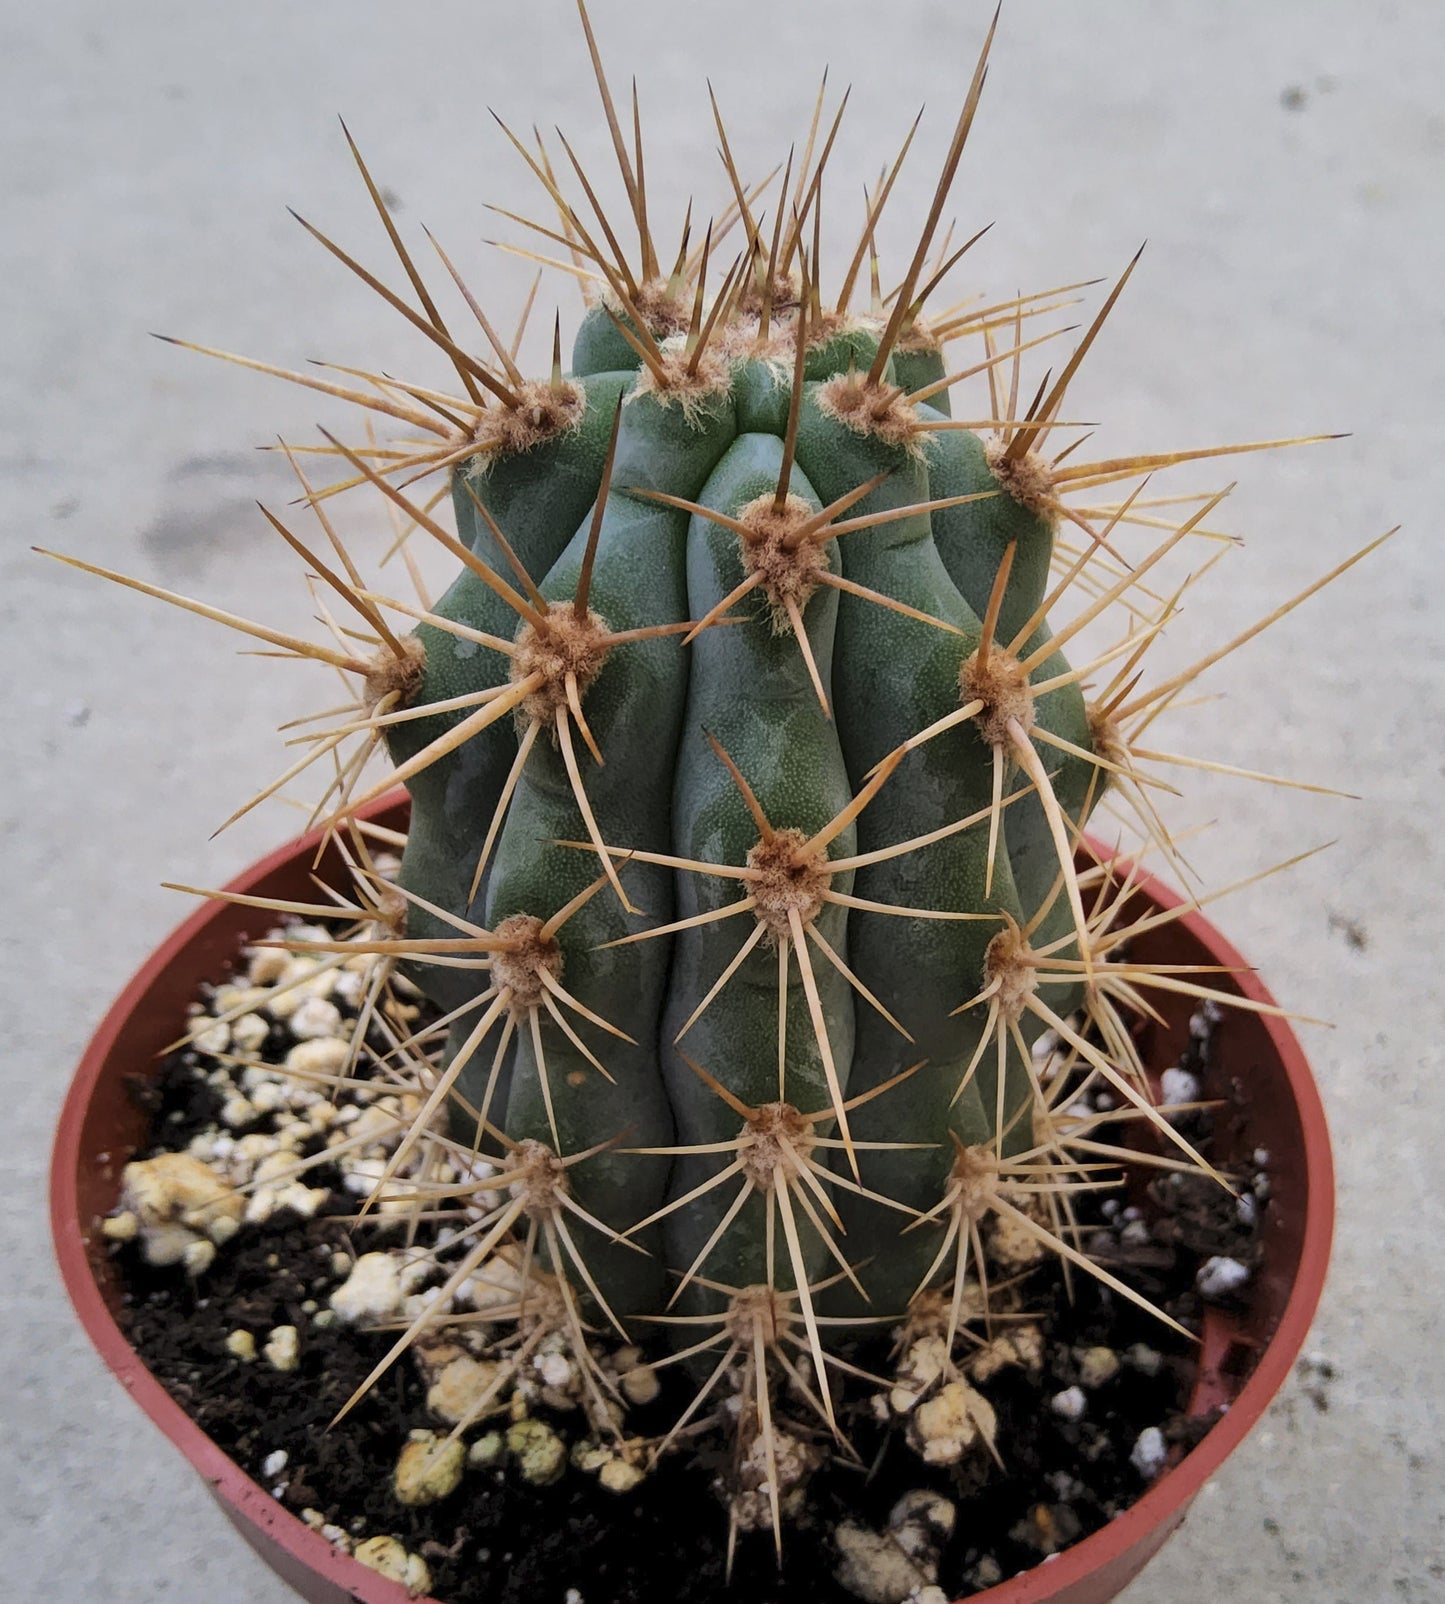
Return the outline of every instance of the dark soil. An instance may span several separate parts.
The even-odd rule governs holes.
[[[1129,1457],[1142,1430],[1159,1426],[1171,1444],[1191,1445],[1210,1423],[1183,1415],[1194,1372],[1190,1345],[1089,1277],[1075,1272],[1071,1303],[1055,1260],[1030,1273],[1021,1303],[1045,1331],[1047,1357],[1041,1376],[1010,1368],[979,1385],[998,1413],[1002,1469],[985,1458],[948,1470],[929,1469],[908,1447],[898,1426],[879,1426],[859,1397],[843,1422],[865,1468],[834,1460],[812,1479],[806,1515],[788,1530],[780,1567],[766,1533],[740,1539],[731,1584],[725,1582],[727,1521],[712,1484],[726,1452],[720,1439],[676,1456],[630,1494],[614,1495],[577,1470],[541,1490],[500,1468],[468,1471],[456,1493],[438,1506],[408,1509],[391,1495],[391,1473],[407,1432],[427,1422],[424,1385],[412,1364],[397,1364],[336,1429],[326,1427],[393,1342],[395,1334],[315,1327],[310,1317],[338,1283],[332,1255],[367,1250],[340,1218],[354,1203],[338,1190],[333,1209],[307,1221],[285,1210],[234,1238],[197,1286],[179,1270],[147,1268],[133,1248],[122,1249],[126,1327],[144,1362],[221,1447],[295,1513],[310,1508],[354,1535],[392,1534],[431,1566],[434,1597],[456,1604],[577,1604],[658,1604],[849,1604],[834,1578],[833,1529],[845,1518],[881,1527],[903,1491],[931,1486],[960,1504],[938,1583],[954,1599],[1013,1575],[1102,1526],[1136,1500],[1147,1484]],[[1220,1252],[1252,1263],[1257,1235],[1221,1188],[1193,1176],[1136,1186],[1133,1230],[1120,1202],[1094,1193],[1083,1216],[1083,1242],[1095,1257],[1193,1331],[1202,1314],[1193,1279],[1203,1258]],[[154,1148],[178,1148],[215,1117],[214,1098],[185,1056],[174,1059],[152,1091]],[[278,1323],[301,1331],[300,1366],[289,1374],[229,1355],[225,1339],[239,1327],[253,1332],[259,1350]],[[1100,1344],[1123,1360],[1117,1377],[1087,1394],[1087,1414],[1072,1422],[1050,1407],[1055,1394],[1080,1382],[1080,1353]],[[1205,1026],[1194,1038],[1184,1067],[1207,1070],[1214,1032]],[[1208,1144],[1212,1115],[1189,1115],[1190,1138]],[[886,1368],[887,1346],[857,1355],[866,1368]],[[284,1470],[267,1479],[261,1465],[279,1449],[288,1455]],[[552,1422],[565,1437],[578,1432],[575,1413]],[[666,1392],[653,1408],[664,1422],[671,1403]],[[308,1184],[334,1183],[320,1170]]]

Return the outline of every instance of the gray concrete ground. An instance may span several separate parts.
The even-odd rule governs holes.
[[[957,198],[963,228],[999,220],[957,282],[996,293],[1118,271],[1145,235],[1150,249],[1076,389],[1071,416],[1106,419],[1101,452],[1345,429],[1349,440],[1180,477],[1182,489],[1241,479],[1223,522],[1249,542],[1192,604],[1163,654],[1182,663],[1397,521],[1406,527],[1391,547],[1212,675],[1222,699],[1179,718],[1180,740],[1237,765],[1280,770],[1364,793],[1355,805],[1200,775],[1185,818],[1222,821],[1190,849],[1209,883],[1220,885],[1323,839],[1334,849],[1220,907],[1219,919],[1289,1005],[1338,1022],[1307,1034],[1339,1144],[1341,1222],[1333,1276],[1312,1344],[1336,1369],[1322,1402],[1295,1386],[1202,1498],[1187,1528],[1128,1595],[1133,1604],[1328,1604],[1445,1599],[1438,1347],[1441,1135],[1441,640],[1437,610],[1445,122],[1438,91],[1445,13],[1431,3],[1134,3],[1066,7],[1011,0]],[[30,543],[49,544],[285,625],[305,620],[293,565],[251,504],[290,496],[276,460],[253,449],[280,430],[297,439],[339,408],[148,340],[155,328],[294,364],[315,355],[441,378],[420,341],[305,238],[283,210],[291,202],[380,265],[388,259],[334,121],[345,113],[414,236],[431,223],[499,309],[519,306],[528,273],[479,241],[509,228],[480,204],[531,205],[529,186],[485,112],[564,123],[601,166],[606,150],[569,1],[253,4],[242,7],[56,0],[0,17],[3,357],[4,642],[10,698],[1,822],[10,902],[4,939],[7,1242],[0,1473],[5,1595],[71,1604],[165,1599],[255,1604],[291,1596],[234,1539],[181,1462],[102,1372],[74,1325],[50,1264],[42,1195],[50,1126],[72,1063],[108,999],[183,909],[162,878],[216,884],[289,830],[290,813],[272,809],[208,844],[214,824],[280,764],[274,725],[306,704],[288,666],[237,661],[220,631],[31,557]],[[700,79],[710,73],[752,170],[771,162],[802,129],[821,65],[856,85],[830,215],[836,227],[922,100],[930,109],[885,242],[902,254],[987,19],[983,5],[900,0],[890,9],[795,0],[596,1],[597,21],[618,77],[637,66],[652,138],[654,203],[669,217],[685,185],[719,193]]]

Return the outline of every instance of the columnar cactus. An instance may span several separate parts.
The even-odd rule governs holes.
[[[591,297],[568,371],[529,381],[483,316],[490,355],[472,355],[443,320],[370,179],[365,178],[414,291],[381,293],[454,361],[462,395],[367,375],[353,385],[290,374],[425,435],[385,446],[326,440],[346,479],[310,498],[339,556],[322,558],[282,531],[371,631],[375,655],[265,637],[356,676],[357,712],[313,743],[329,757],[348,732],[386,745],[396,770],[369,786],[341,762],[323,811],[343,837],[362,807],[399,780],[411,791],[411,823],[397,890],[381,893],[371,947],[403,965],[450,1026],[407,1151],[423,1138],[490,1156],[490,1212],[457,1276],[513,1239],[556,1293],[559,1320],[642,1334],[683,1315],[676,1346],[747,1365],[760,1421],[773,1388],[795,1388],[833,1422],[829,1373],[854,1318],[941,1316],[952,1334],[986,1219],[1001,1215],[1083,1264],[1056,1212],[1086,1136],[1038,1077],[1032,1047],[1042,1030],[1190,1155],[1154,1110],[1121,1015],[1150,984],[1205,993],[1198,981],[1114,963],[1109,913],[1129,889],[1075,866],[1083,827],[1107,792],[1134,811],[1146,842],[1168,854],[1137,735],[1193,675],[1140,690],[1143,654],[1174,608],[1148,571],[1203,525],[1212,497],[1175,526],[1135,505],[1145,473],[1210,451],[1079,463],[1056,441],[1068,384],[1124,283],[1119,283],[1057,377],[1019,404],[1025,321],[1060,304],[1060,292],[931,316],[924,306],[962,253],[939,243],[941,215],[983,85],[981,59],[902,281],[882,295],[872,244],[897,166],[874,194],[840,292],[825,299],[816,225],[830,135],[766,203],[744,187],[722,134],[735,199],[704,237],[685,226],[672,268],[663,267],[648,217],[640,136],[629,149],[599,74],[641,256],[631,259],[601,211],[573,209],[545,153],[514,141],[558,212],[547,233],[572,250]],[[457,576],[438,601],[403,607],[365,588],[333,529],[333,492],[368,483],[454,556]],[[987,416],[953,420],[950,383],[986,374]],[[1075,668],[1081,633],[1112,608],[1125,618],[1117,640]],[[428,471],[448,474],[455,535],[410,484]],[[1163,536],[1149,555],[1126,563],[1114,541],[1143,524]],[[947,373],[943,345],[969,334],[983,343],[962,374]],[[1077,500],[1117,484],[1121,501]],[[872,306],[854,306],[867,267]]]

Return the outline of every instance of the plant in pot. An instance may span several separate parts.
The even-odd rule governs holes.
[[[1328,1157],[1293,1036],[1231,948],[1187,942],[1197,910],[1083,836],[1108,807],[1149,857],[1188,879],[1157,803],[1191,759],[1160,750],[1149,731],[1206,668],[1293,603],[1171,673],[1151,673],[1150,648],[1180,609],[1180,555],[1228,551],[1209,521],[1221,498],[1150,494],[1153,471],[1254,446],[1089,460],[1066,403],[1071,382],[1135,266],[1131,262],[1073,348],[1036,386],[1023,377],[1072,287],[940,310],[940,286],[979,236],[953,247],[943,212],[982,91],[990,28],[922,228],[892,285],[874,248],[908,140],[868,195],[855,247],[824,275],[819,217],[837,120],[819,97],[805,145],[750,188],[716,119],[731,195],[666,237],[649,211],[637,102],[618,113],[583,13],[627,206],[608,217],[573,152],[507,135],[543,190],[549,219],[528,225],[588,291],[570,362],[532,380],[438,245],[476,341],[443,315],[364,164],[360,170],[410,286],[398,293],[308,223],[304,225],[453,362],[452,391],[353,369],[281,376],[354,403],[384,428],[289,451],[313,533],[265,515],[303,560],[327,637],[309,642],[125,579],[343,676],[347,699],[295,727],[299,756],[273,788],[323,772],[316,838],[214,898],[203,966],[162,959],[172,1010],[149,1045],[181,1037],[143,1158],[113,1134],[104,1197],[58,1165],[68,1272],[79,1286],[82,1230],[126,1262],[135,1342],[269,1488],[235,1504],[311,1597],[503,1598],[498,1543],[521,1590],[644,1599],[689,1567],[695,1597],[759,1597],[781,1563],[796,1596],[937,1602],[998,1585],[997,1599],[1111,1597],[1149,1555],[1244,1425],[1198,1431],[1242,1391],[1267,1338],[1274,1386],[1304,1335],[1328,1241]],[[346,496],[377,494],[394,513],[415,600],[368,576],[344,535]],[[1280,1191],[1267,1149],[1311,1131],[1320,1169]],[[322,1486],[321,1446],[368,1478],[351,1509]],[[112,1069],[138,1041],[129,1004],[93,1057]],[[444,551],[456,577],[433,597],[412,548]],[[951,391],[972,380],[985,404],[956,419]]]

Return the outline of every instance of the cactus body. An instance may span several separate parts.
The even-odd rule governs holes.
[[[585,1226],[575,1234],[601,1299],[622,1317],[661,1306],[664,1275],[692,1278],[688,1305],[718,1306],[699,1278],[736,1288],[820,1273],[818,1198],[797,1209],[798,1256],[768,1246],[767,1189],[705,1184],[733,1164],[744,1106],[787,1105],[836,1142],[849,1100],[873,1092],[825,1163],[871,1196],[849,1193],[836,1238],[880,1312],[901,1313],[926,1282],[937,1238],[900,1226],[937,1203],[952,1163],[951,1143],[1029,1145],[1029,1081],[1013,1038],[994,1051],[981,1009],[957,1011],[986,985],[986,955],[1004,916],[1069,928],[1056,851],[1035,795],[1002,809],[991,874],[988,820],[825,879],[827,891],[870,903],[797,899],[805,969],[786,912],[732,911],[768,827],[808,841],[847,811],[877,766],[961,705],[960,670],[975,652],[1005,552],[1013,563],[992,630],[996,652],[1041,604],[1050,567],[1052,526],[1007,493],[973,434],[903,435],[861,427],[845,406],[879,333],[862,327],[804,349],[804,391],[793,406],[792,357],[736,360],[689,394],[674,394],[645,371],[574,379],[583,404],[563,435],[518,456],[454,469],[454,500],[467,545],[503,579],[520,586],[512,555],[549,604],[573,603],[600,499],[587,606],[611,633],[709,620],[752,570],[744,538],[726,525],[783,494],[797,519],[849,500],[845,519],[899,513],[816,546],[821,567],[872,594],[801,580],[796,595],[818,683],[776,595],[760,584],[684,645],[683,632],[613,646],[577,699],[602,762],[543,714],[497,830],[496,807],[532,717],[526,703],[418,778],[402,885],[499,936],[520,918],[547,922],[600,876],[595,836],[611,848],[631,912],[608,881],[556,931],[558,979],[592,1017],[544,1008],[514,1022],[510,1080],[492,1070],[503,1020],[472,1050],[458,1085],[513,1141],[542,1140],[564,1157],[613,1143],[568,1173],[577,1199],[616,1234],[661,1214],[637,1239],[661,1250],[649,1258]],[[989,811],[995,758],[987,733],[970,717],[906,753],[866,805],[828,838],[825,861],[877,853]],[[427,668],[410,705],[521,677],[505,657],[421,626]],[[467,569],[438,609],[482,635],[521,640],[527,623]],[[1098,791],[1090,764],[1038,745],[1074,826]],[[1088,748],[1081,696],[1071,684],[1038,699],[1038,721]],[[615,319],[590,313],[574,352],[578,372],[621,359]],[[416,966],[440,1006],[485,989],[485,975]],[[875,390],[907,425],[943,415],[909,407],[888,366]],[[469,896],[481,840],[495,835],[480,900]],[[392,746],[401,761],[435,732],[429,719]],[[623,396],[609,483],[600,477],[617,396]],[[561,741],[567,741],[595,827],[585,822]],[[927,382],[938,366],[913,353],[908,377]],[[1067,665],[1053,653],[1033,677],[1055,678]],[[1018,786],[1018,765],[1004,753],[1005,788]],[[680,922],[677,933],[608,945]],[[512,557],[478,515],[490,511]],[[929,502],[979,496],[932,512]]]
[[[1108,789],[1133,812],[1148,847],[1177,862],[1140,764],[1191,761],[1139,744],[1150,724],[1225,648],[1145,691],[1139,663],[1175,605],[1143,580],[1222,499],[1208,499],[1182,519],[1131,509],[1149,471],[1250,446],[1081,462],[1044,441],[1065,423],[1064,392],[1134,267],[1130,264],[1053,383],[1018,405],[1026,317],[1056,309],[1058,290],[926,320],[923,303],[972,242],[933,268],[927,261],[983,83],[981,58],[908,272],[886,297],[873,261],[871,312],[850,305],[893,176],[877,192],[834,307],[819,292],[818,195],[831,132],[777,203],[770,244],[721,139],[747,243],[725,273],[712,227],[664,273],[647,219],[640,125],[629,155],[583,12],[642,256],[637,272],[601,214],[606,249],[560,191],[545,154],[512,140],[545,189],[590,301],[564,374],[558,333],[550,381],[527,381],[472,297],[493,354],[471,357],[443,323],[370,175],[361,170],[425,316],[313,229],[309,231],[451,357],[466,398],[361,372],[367,392],[237,359],[409,424],[422,437],[357,451],[327,436],[353,477],[318,493],[297,470],[351,583],[266,514],[365,624],[318,647],[136,581],[123,581],[353,677],[357,695],[338,728],[296,738],[335,765],[330,823],[358,862],[356,903],[298,910],[360,922],[338,949],[386,959],[363,1016],[393,1035],[386,1061],[418,1111],[378,1187],[410,1160],[424,1201],[430,1142],[467,1193],[474,1222],[448,1246],[446,1296],[490,1263],[517,1293],[514,1365],[559,1334],[583,1373],[591,1428],[615,1435],[619,1422],[588,1344],[605,1323],[639,1340],[662,1318],[709,1375],[689,1417],[727,1373],[737,1393],[733,1521],[778,1528],[783,1501],[769,1399],[791,1395],[838,1432],[827,1374],[862,1317],[943,1339],[945,1378],[970,1284],[983,1288],[984,1230],[1006,1224],[1151,1307],[1071,1245],[1068,1192],[1124,1153],[1067,1101],[1083,1085],[1193,1161],[1203,1160],[1153,1106],[1126,1020],[1150,985],[1235,1002],[1171,968],[1105,967],[1131,932],[1109,924],[1128,899],[1103,869],[1086,888],[1073,864],[1082,828]],[[419,608],[367,590],[321,506],[326,496],[366,480],[456,559],[452,583]],[[362,762],[383,741],[413,802],[396,892],[379,885],[357,816]],[[966,332],[983,336],[990,418],[954,420],[945,347]],[[418,1011],[383,990],[394,962],[445,1017],[403,1041],[391,1024]],[[1122,639],[1076,673],[1079,632],[1123,600]],[[1168,531],[1147,557],[1124,561],[1108,541],[1123,521]],[[1052,1085],[1033,1061],[1045,1027],[1070,1062]],[[449,482],[423,507],[401,488],[440,468]],[[766,1444],[768,1511],[748,1456]],[[430,511],[449,489],[455,536]],[[410,619],[403,639],[382,615],[394,607]]]

